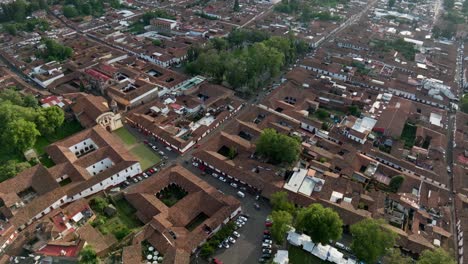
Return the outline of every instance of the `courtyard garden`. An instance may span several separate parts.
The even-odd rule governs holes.
[[[170,185],[163,189],[159,192],[155,196],[162,201],[166,206],[170,207],[174,205],[188,194],[188,192],[178,185],[174,184],[170,184]]]
[[[118,200],[112,201],[109,199],[101,197],[95,197],[90,202],[91,207],[98,217],[92,222],[92,226],[98,229],[103,234],[113,234],[118,240],[122,239],[133,231],[134,231],[143,225],[135,215],[136,211],[124,198]]]

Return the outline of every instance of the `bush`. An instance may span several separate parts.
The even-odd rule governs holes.
[[[93,210],[95,210],[100,213],[103,213],[104,209],[108,206],[108,202],[105,198],[99,197],[94,197],[90,202],[90,204]]]
[[[113,235],[119,240],[120,240],[127,236],[131,232],[126,226],[120,225],[113,231]]]

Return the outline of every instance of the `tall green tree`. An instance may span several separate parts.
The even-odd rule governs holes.
[[[412,264],[413,262],[411,258],[409,257],[403,256],[398,248],[391,248],[393,249],[389,249],[387,253],[383,258],[382,260],[382,264]]]
[[[58,107],[56,106],[51,106],[53,107],[41,108],[39,111],[39,113],[37,117],[36,122],[38,129],[42,135],[46,135],[45,136],[53,134],[56,130],[58,128],[63,125],[64,119],[64,111]]]
[[[235,12],[239,12],[240,10],[239,0],[235,0],[234,3],[233,11]]]
[[[460,106],[460,110],[463,112],[468,114],[468,94],[464,94],[461,99]]]
[[[337,240],[341,238],[343,222],[337,213],[330,208],[325,208],[320,204],[313,204],[308,207],[300,209],[297,213],[296,220],[296,229],[304,233],[309,235],[315,243],[327,244],[331,241]]]
[[[2,136],[3,142],[7,144],[14,149],[16,149],[21,152],[33,147],[35,143],[38,136],[40,136],[40,132],[36,129],[36,125],[32,122],[23,119],[19,119],[8,122]]]
[[[270,198],[270,202],[274,211],[284,211],[288,212],[292,215],[294,215],[295,209],[296,211],[294,204],[290,203],[288,199],[287,192],[283,191],[281,191],[274,193]]]
[[[299,156],[301,149],[300,143],[298,139],[293,137],[276,132],[276,130],[267,128],[268,129],[263,130],[261,135],[256,144],[256,152],[261,155],[269,159],[269,161],[275,164],[284,163],[290,164],[297,160]]]
[[[447,264],[455,264],[457,263],[451,255],[447,252],[441,248],[437,248],[433,250],[424,250],[416,263],[419,264],[438,264],[442,263]]]
[[[390,230],[385,228],[383,220],[365,219],[351,226],[351,233],[353,238],[351,248],[358,259],[367,263],[376,263],[379,258],[383,256],[394,246],[397,235]]]
[[[280,244],[283,243],[285,237],[291,226],[293,219],[292,215],[288,212],[279,210],[281,211],[273,211],[271,215],[271,217],[273,224],[271,228],[271,234],[276,243]]]
[[[87,245],[80,251],[79,256],[79,263],[82,264],[98,264],[99,262],[97,255],[94,249],[89,245]]]

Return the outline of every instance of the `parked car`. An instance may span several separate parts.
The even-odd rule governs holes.
[[[192,164],[193,166],[198,167],[199,164],[197,162],[193,162]]]
[[[213,264],[223,264],[223,262],[215,258],[213,260]]]
[[[272,244],[262,243],[262,248],[265,249],[266,248],[267,249],[271,249],[272,246],[270,245]]]
[[[223,182],[227,182],[227,180],[223,177],[219,177],[219,180]]]
[[[272,250],[270,249],[264,249],[263,248],[262,253],[266,253],[271,254],[272,252]]]
[[[237,237],[238,239],[240,236],[240,235],[237,231],[233,231],[233,236]]]
[[[167,146],[166,149],[166,150],[171,151],[172,150],[171,147]]]
[[[243,216],[239,216],[239,220],[240,219],[245,222],[247,222],[248,219],[247,218]]]
[[[267,259],[271,258],[271,254],[265,253],[264,254],[263,253],[261,257]]]
[[[212,173],[212,175],[213,177],[218,178],[218,174],[216,173]]]
[[[264,230],[264,234],[266,235],[270,235],[270,231],[268,230]]]
[[[235,183],[231,183],[230,185],[234,188],[237,188],[239,186]]]
[[[265,227],[271,227],[272,226],[272,222],[265,222]]]
[[[166,154],[162,151],[158,151],[158,153],[162,156],[164,156]]]
[[[141,176],[137,176],[138,181],[142,181],[143,179]]]
[[[150,176],[146,173],[144,173],[141,175],[145,178],[148,178]]]
[[[261,263],[265,263],[267,260],[263,258],[259,258],[258,262]]]
[[[244,198],[245,196],[245,194],[243,192],[239,191],[238,190],[237,194],[239,197]]]
[[[264,234],[263,239],[271,239],[271,236],[268,234]]]
[[[266,239],[265,240],[264,238],[263,243],[272,244],[272,240]]]
[[[229,236],[228,238],[229,242],[233,243],[233,245],[236,241],[233,237]]]
[[[154,151],[157,151],[158,149],[159,148],[153,145],[152,148]]]
[[[130,184],[130,182],[128,181],[124,181],[124,185],[127,186],[131,185]]]
[[[144,140],[144,144],[148,144],[150,143],[146,140]]]
[[[138,181],[139,180],[135,177],[131,179],[134,181],[132,182],[137,183]]]
[[[243,186],[239,188],[240,190],[245,191],[247,190],[246,187]]]
[[[228,249],[230,247],[228,242],[225,240],[224,242],[223,240],[223,244],[224,248]]]

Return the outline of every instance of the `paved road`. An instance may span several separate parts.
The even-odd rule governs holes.
[[[239,198],[236,194],[238,190],[232,187],[227,183],[222,182],[216,178],[208,174],[202,175],[201,171],[190,163],[186,164],[182,164],[190,171],[204,180],[214,187],[226,194],[234,196],[241,202],[243,212],[250,216],[246,224],[238,230],[241,236],[229,249],[217,249],[216,254],[213,256],[226,264],[257,263],[261,255],[261,243],[263,238],[264,222],[267,216],[272,211],[268,202],[262,199],[255,201],[254,195],[246,194],[245,198]],[[260,204],[260,210],[256,210],[253,206],[256,201]],[[207,262],[200,259],[195,259],[192,263],[205,263]]]

